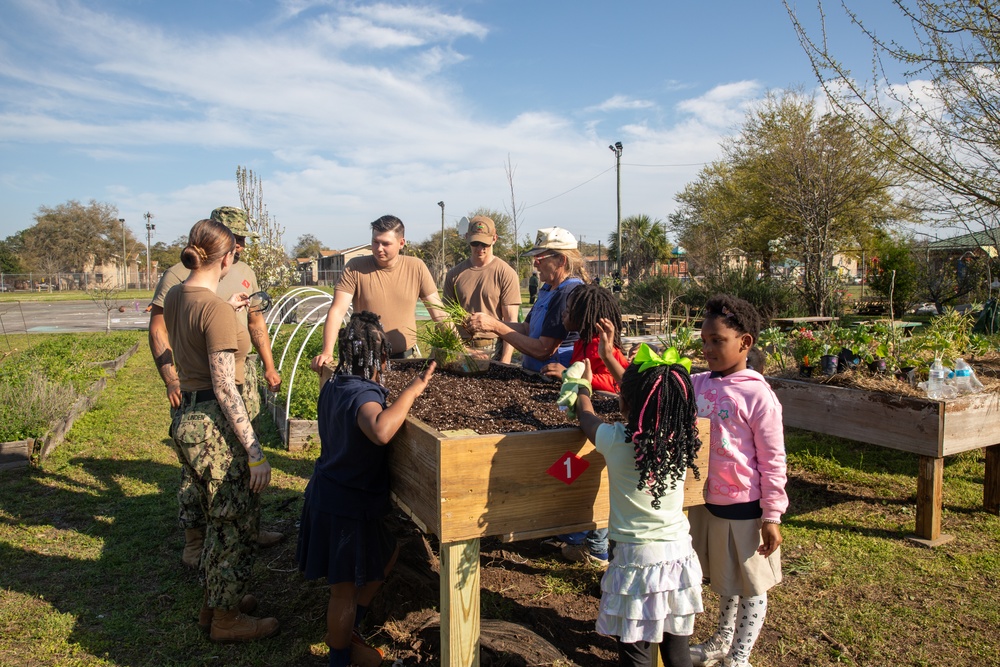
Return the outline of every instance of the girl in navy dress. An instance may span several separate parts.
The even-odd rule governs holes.
[[[388,392],[382,384],[389,367],[390,347],[377,315],[366,310],[353,315],[348,326],[340,330],[338,342],[340,361],[333,376],[321,389],[318,412],[321,453],[305,493],[297,551],[298,566],[308,580],[325,577],[330,585],[326,641],[330,649],[329,666],[374,667],[382,663],[381,651],[366,644],[359,631],[365,611],[396,560],[398,548],[384,521],[390,509],[387,445],[401,427],[415,399],[424,391],[434,372],[434,361],[410,383],[389,407],[385,404]]]

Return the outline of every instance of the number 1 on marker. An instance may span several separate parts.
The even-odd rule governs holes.
[[[571,457],[567,457],[564,462],[566,469],[566,479],[572,479],[572,471],[571,467],[572,459]]]

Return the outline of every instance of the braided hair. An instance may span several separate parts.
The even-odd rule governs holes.
[[[585,283],[574,288],[567,299],[566,305],[570,318],[579,328],[579,337],[587,345],[598,335],[597,323],[602,317],[611,321],[615,328],[614,345],[617,349],[622,350],[621,332],[623,327],[620,307],[612,292],[604,287],[590,283]]]
[[[334,375],[347,374],[359,376],[365,379],[372,379],[376,371],[382,371],[383,362],[387,363],[385,371],[389,369],[388,358],[391,353],[391,347],[378,315],[369,311],[361,311],[353,314],[348,324],[340,330],[338,336],[339,362]],[[384,385],[384,375],[380,372],[379,382]]]
[[[660,509],[660,498],[669,490],[674,490],[688,468],[692,469],[696,479],[701,479],[695,460],[701,445],[696,424],[697,406],[693,387],[687,370],[680,364],[654,366],[640,373],[638,364],[632,362],[625,371],[621,384],[621,395],[627,410],[626,440],[633,443],[635,458],[635,468],[639,473],[638,491],[648,489],[653,497],[651,504],[654,509]]]

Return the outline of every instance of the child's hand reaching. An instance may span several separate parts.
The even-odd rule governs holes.
[[[413,378],[409,384],[409,386],[417,389],[417,395],[421,395],[426,388],[436,368],[436,361],[431,361],[422,372]]]
[[[613,355],[615,335],[615,326],[608,318],[601,318],[596,322],[596,327],[598,331],[599,338],[598,353],[602,360],[605,360]]]
[[[758,549],[758,553],[766,558],[773,553],[781,544],[783,540],[780,530],[779,524],[764,522],[761,527],[761,532],[762,544]]]

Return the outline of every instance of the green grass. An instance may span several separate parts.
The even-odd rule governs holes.
[[[179,565],[182,536],[176,525],[176,494],[179,466],[167,440],[168,410],[161,383],[143,349],[109,385],[93,410],[76,422],[63,445],[39,468],[0,472],[0,665],[130,665],[267,665],[304,667],[324,663],[323,622],[327,592],[323,583],[302,581],[293,565],[295,522],[316,452],[284,452],[268,419],[260,430],[275,476],[263,499],[264,525],[287,532],[293,539],[259,556],[253,589],[261,594],[262,611],[280,618],[283,632],[274,639],[248,646],[213,645],[194,626],[201,595],[194,575]],[[791,506],[782,526],[785,582],[771,591],[767,622],[753,656],[754,667],[854,665],[1000,665],[995,641],[1000,615],[995,593],[1000,582],[1000,518],[982,510],[982,452],[968,452],[945,460],[942,530],[956,539],[934,550],[920,548],[904,539],[914,528],[916,459],[913,455],[790,429],[787,435]],[[598,571],[536,557],[541,594],[586,594],[592,597],[596,615]],[[705,639],[715,626],[718,598],[705,587],[706,612],[697,621],[695,639]],[[501,591],[483,595],[484,617],[505,617],[513,606]]]
[[[50,292],[29,292],[25,291],[13,292],[0,292],[0,303],[17,301],[24,302],[51,302],[74,301],[86,301],[90,299],[86,291],[79,290],[58,290]],[[116,299],[121,302],[136,301],[147,303],[152,299],[153,291],[147,290],[129,289],[117,294]]]

